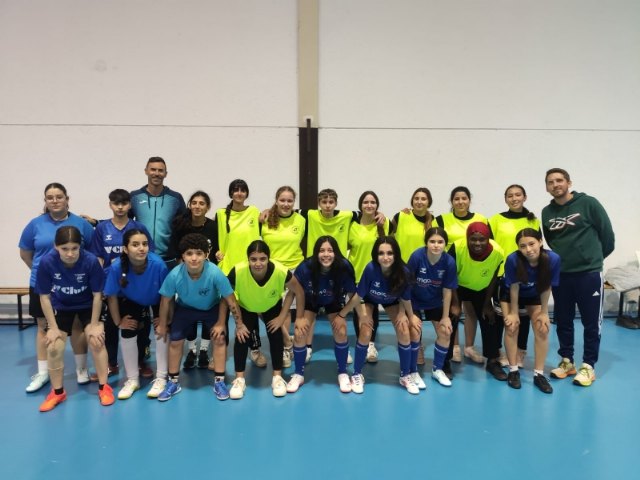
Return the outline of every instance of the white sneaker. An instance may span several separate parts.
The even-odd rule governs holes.
[[[348,352],[347,360],[347,364],[351,364],[353,363],[353,359],[350,352]]]
[[[310,361],[311,360],[313,351],[312,348],[308,347],[307,348],[305,362],[305,364],[308,364]]]
[[[151,384],[151,388],[148,390],[147,395],[148,398],[158,398],[161,392],[165,389],[167,381],[165,378],[160,378],[158,377],[153,380]]]
[[[290,351],[286,349],[283,352],[283,368],[287,368],[291,367],[292,364]]]
[[[454,345],[452,353],[452,356],[451,361],[458,363],[462,362],[462,357],[460,347],[459,345]]]
[[[342,373],[338,375],[338,380],[340,391],[343,393],[350,393],[352,390],[351,385],[351,381],[347,373]]]
[[[42,373],[37,373],[31,377],[31,381],[26,388],[26,393],[32,393],[37,391],[43,387],[43,386],[49,382],[49,376],[47,372]]]
[[[519,368],[523,368],[524,359],[527,353],[527,351],[526,350],[518,349],[517,352],[517,365]]]
[[[287,385],[283,379],[280,375],[277,375],[272,377],[272,392],[275,397],[284,397],[287,392]]]
[[[128,379],[118,393],[117,399],[122,400],[130,399],[134,392],[140,388],[138,380]]]
[[[421,376],[418,372],[413,372],[415,373],[409,374],[413,376],[413,380],[420,390],[423,390],[427,388],[425,383]]]
[[[304,384],[304,378],[302,375],[296,374],[294,373],[291,378],[289,382],[287,384],[286,389],[288,393],[293,393],[297,392],[300,387]]]
[[[465,347],[464,350],[464,356],[476,363],[483,364],[484,362],[484,357],[476,350],[474,346],[469,346],[471,347]]]
[[[405,387],[408,393],[415,395],[419,394],[420,389],[415,383],[411,374],[407,374],[409,375],[399,377],[399,384],[404,387]]]
[[[432,371],[432,378],[434,378],[439,384],[443,386],[450,387],[452,384],[451,380],[447,377],[443,370],[439,369],[437,370]]]
[[[364,386],[365,380],[362,374],[356,374],[351,377],[351,391],[354,393],[358,394],[362,394],[364,390]]]
[[[246,383],[244,378],[238,377],[232,382],[232,386],[230,390],[230,398],[235,400],[236,399],[242,399],[246,388]]]
[[[83,368],[79,369],[76,369],[77,377],[77,383],[80,385],[84,385],[90,383],[90,379],[89,374],[87,368]]]
[[[267,363],[267,359],[265,355],[258,349],[256,350],[251,350],[249,355],[251,360],[257,367],[262,368],[266,367]]]
[[[366,361],[369,363],[376,363],[378,360],[378,352],[373,342],[370,342],[367,351]]]
[[[502,368],[503,367],[504,368],[509,366],[509,362],[507,356],[505,352],[501,350],[499,350],[499,360],[498,360]]]

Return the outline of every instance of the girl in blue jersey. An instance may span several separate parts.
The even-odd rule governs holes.
[[[423,318],[432,322],[436,335],[432,373],[432,377],[444,386],[451,386],[451,381],[448,375],[451,375],[450,359],[453,342],[457,328],[459,311],[452,307],[452,293],[457,287],[457,274],[455,260],[444,251],[449,240],[446,231],[439,227],[432,227],[425,232],[424,241],[426,248],[421,248],[413,252],[407,265],[409,270],[415,278],[411,296],[412,306],[417,317],[421,322]],[[417,376],[417,368],[412,364],[412,370]]]
[[[548,349],[548,337],[550,322],[548,312],[548,302],[552,287],[558,286],[560,277],[560,256],[543,248],[541,231],[527,227],[516,234],[517,251],[509,255],[505,264],[504,289],[501,293],[501,306],[504,314],[505,334],[504,340],[509,361],[509,372],[507,380],[509,386],[517,389],[521,387],[520,377],[517,362],[517,342],[520,325],[519,309],[524,307],[532,321],[535,339],[534,376],[534,385],[549,395],[553,390],[544,374],[544,365]]]
[[[109,207],[113,213],[112,218],[97,223],[89,250],[95,255],[103,266],[106,274],[113,261],[119,258],[123,249],[123,235],[132,228],[143,232],[149,240],[149,251],[154,251],[154,245],[150,235],[145,226],[141,223],[129,218],[129,214],[131,207],[131,197],[129,192],[123,189],[116,189],[109,193]],[[107,314],[104,322],[105,332],[105,344],[109,359],[109,375],[115,375],[119,372],[118,359],[119,332],[110,314]],[[148,343],[142,334],[139,338],[140,358],[140,367],[145,371],[149,370],[144,361],[144,351]],[[146,331],[147,337],[150,332]]]
[[[67,337],[72,334],[72,327],[74,320],[78,320],[82,326],[90,348],[99,378],[99,389],[98,394],[101,404],[105,406],[113,404],[115,400],[112,389],[107,383],[108,368],[107,355],[104,343],[104,330],[100,317],[102,309],[102,290],[104,282],[104,272],[96,257],[82,248],[82,237],[79,230],[72,226],[64,226],[57,229],[54,240],[55,248],[41,259],[36,278],[36,290],[40,296],[41,307],[47,323],[46,328],[45,341],[47,345],[47,357],[52,389],[40,407],[41,412],[49,411],[67,399],[63,386],[64,352]]]
[[[217,229],[214,221],[205,216],[211,208],[211,201],[209,195],[203,191],[197,191],[191,195],[187,204],[188,210],[174,219],[170,244],[173,255],[177,256],[179,241],[188,233],[199,233],[205,236],[211,245],[208,257],[209,261],[217,263],[215,255],[217,248]],[[202,326],[200,345],[198,352],[196,347],[197,333],[197,323],[186,337],[188,351],[183,366],[185,370],[192,369],[196,366],[202,369],[209,368],[208,352],[210,343],[210,335],[208,329]]]
[[[334,350],[338,368],[338,383],[342,392],[348,394],[351,390],[351,384],[347,369],[348,345],[346,317],[339,312],[345,305],[345,296],[354,294],[356,290],[353,267],[343,256],[335,239],[330,236],[320,236],[314,244],[313,255],[297,267],[294,274],[304,291],[305,307],[304,317],[296,320],[293,351],[294,355],[295,371],[287,385],[287,392],[295,393],[304,382],[304,368],[307,351],[306,339],[309,330],[321,309],[325,312],[331,324],[334,340]]]
[[[273,371],[272,384],[272,392],[275,397],[283,397],[287,394],[286,384],[281,376],[283,364],[283,340],[281,328],[286,319],[290,317],[289,310],[295,295],[297,307],[297,317],[304,316],[304,294],[297,280],[289,270],[279,263],[270,261],[270,249],[264,241],[256,239],[247,249],[248,260],[233,267],[228,277],[239,303],[243,321],[249,330],[256,329],[260,317],[265,324],[269,341]],[[243,338],[236,337],[234,345],[234,360],[236,377],[230,390],[230,399],[239,399],[243,397],[246,386],[245,371],[249,345]],[[226,305],[221,303],[221,318],[226,312]],[[289,292],[283,302],[282,297],[287,288]]]
[[[91,242],[93,234],[93,229],[87,221],[69,211],[69,197],[66,189],[61,183],[51,183],[44,188],[44,213],[31,220],[22,233],[19,241],[20,257],[30,270],[29,291],[29,314],[37,320],[38,328],[36,336],[36,347],[38,366],[38,370],[25,390],[29,393],[37,391],[49,381],[47,362],[47,350],[45,342],[45,328],[46,324],[39,297],[35,291],[37,273],[40,261],[44,255],[54,249],[54,239],[57,229],[63,226],[74,226],[78,228],[82,236],[83,245],[88,246]],[[80,324],[76,322],[71,340],[72,347],[75,354],[77,378],[79,384],[89,383],[89,375],[86,367],[87,345]]]
[[[417,358],[417,347],[421,332],[419,322],[411,322],[414,316],[411,304],[411,288],[410,275],[401,257],[400,249],[396,240],[390,236],[381,236],[375,242],[371,252],[371,262],[366,266],[358,285],[356,294],[338,314],[342,319],[352,307],[359,308],[360,333],[356,345],[354,363],[354,374],[352,378],[352,391],[362,394],[364,387],[364,378],[361,372],[366,358],[367,348],[373,325],[373,311],[382,305],[393,324],[397,335],[400,364],[400,375],[399,382],[410,394],[419,394],[420,387],[416,383],[417,369],[414,375],[411,371],[411,366]],[[414,352],[411,348],[412,344],[416,347]]]
[[[108,298],[109,311],[115,325],[119,329],[122,340],[121,348],[127,380],[118,394],[118,399],[128,399],[140,388],[139,373],[140,350],[137,336],[147,335],[152,323],[157,326],[160,300],[159,290],[168,272],[165,262],[154,253],[149,252],[149,238],[145,232],[140,229],[131,229],[124,233],[122,255],[113,262],[108,270],[104,293]],[[156,344],[156,360],[157,366],[156,377],[147,396],[155,399],[166,386],[168,347],[165,339],[159,339]]]

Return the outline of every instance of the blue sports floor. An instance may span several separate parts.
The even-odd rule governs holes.
[[[379,334],[380,362],[365,367],[366,386],[364,395],[339,393],[328,323],[322,318],[317,325],[313,360],[306,370],[306,383],[296,394],[274,399],[270,387],[271,372],[248,365],[248,387],[243,400],[218,402],[211,391],[212,373],[197,369],[181,375],[182,392],[166,403],[146,399],[146,385],[130,399],[105,408],[99,405],[96,384],[76,386],[73,358],[67,351],[65,383],[69,399],[48,414],[37,411],[49,387],[30,395],[23,391],[34,369],[34,327],[20,333],[16,327],[0,327],[0,352],[3,368],[2,378],[0,471],[3,479],[176,479],[180,478],[251,479],[384,479],[388,478],[475,479],[637,479],[640,444],[640,332],[616,327],[613,319],[605,319],[600,360],[596,368],[597,380],[591,388],[576,387],[568,380],[552,380],[554,394],[545,396],[531,384],[531,355],[526,358],[522,390],[516,391],[489,377],[482,367],[470,363],[454,364],[454,387],[443,388],[425,375],[428,388],[417,397],[409,394],[397,384],[397,356],[392,326],[383,321]],[[429,372],[434,337],[430,325],[425,325],[426,364],[424,372]],[[547,367],[555,365],[557,343],[554,331]],[[111,385],[119,387],[124,379],[111,376]],[[229,384],[234,366],[230,357],[227,366]],[[578,359],[581,355],[581,340],[577,343]],[[581,338],[580,321],[575,324]]]

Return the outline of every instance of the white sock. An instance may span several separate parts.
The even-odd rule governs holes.
[[[541,370],[535,370],[534,368],[534,376],[537,375],[543,375],[543,371]]]
[[[194,339],[193,341],[189,340],[187,342],[187,348],[195,354],[196,352],[196,342]]]
[[[169,345],[168,340],[161,339],[156,341],[156,378],[167,378],[168,372],[168,351]]]
[[[38,369],[38,373],[41,374],[48,374],[48,361],[46,360],[39,360],[37,361]]]
[[[516,365],[509,365],[509,371],[511,372],[515,372],[519,371],[519,367]]]
[[[87,367],[87,354],[74,354],[75,362],[76,366],[76,370],[80,370],[88,368]]]
[[[208,351],[210,343],[210,340],[207,340],[201,339],[200,346],[200,350]]]
[[[138,360],[138,354],[137,337],[133,337],[129,338],[121,338],[121,348],[125,370],[128,379],[137,379],[139,375]]]

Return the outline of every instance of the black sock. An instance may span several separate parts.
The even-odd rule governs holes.
[[[64,393],[64,388],[62,387],[63,388],[55,389],[54,388],[54,392],[56,395],[60,395]]]

